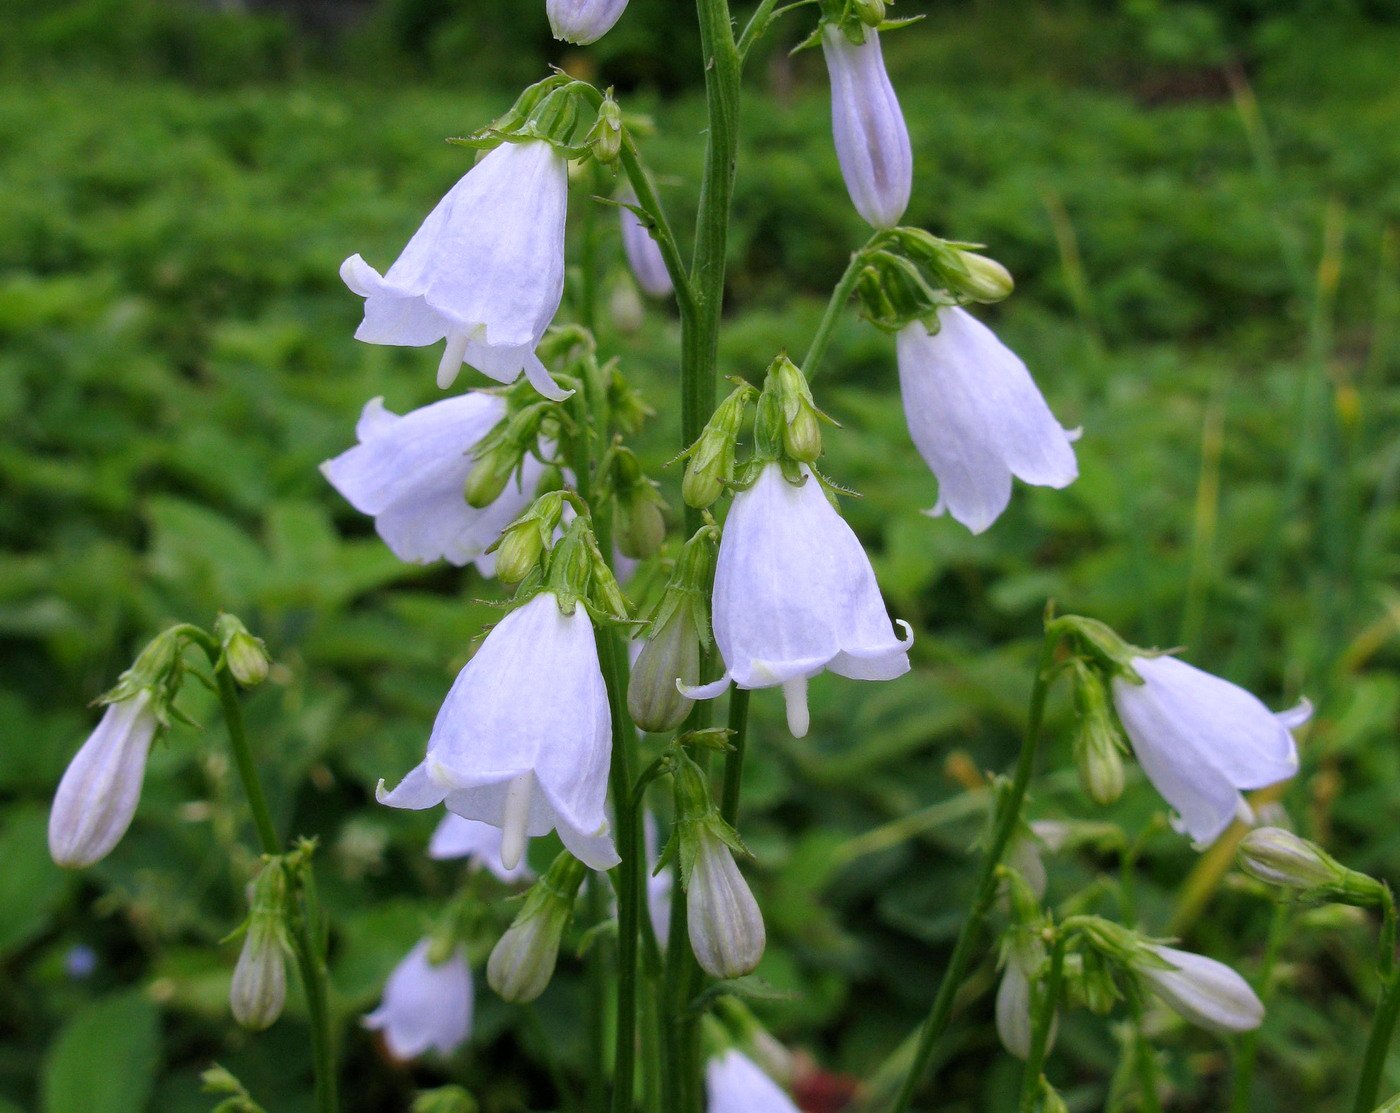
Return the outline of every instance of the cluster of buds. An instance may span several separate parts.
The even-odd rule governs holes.
[[[931,334],[939,330],[939,310],[974,303],[993,303],[1007,298],[1015,287],[1011,275],[1000,263],[978,252],[980,245],[947,241],[919,228],[895,227],[876,235],[861,251],[856,293],[861,314],[880,330],[897,333],[913,322],[921,322]]]
[[[763,389],[759,397],[754,426],[755,462],[761,464],[775,461],[784,465],[784,473],[794,482],[801,464],[813,465],[822,455],[821,423],[836,425],[835,421],[816,407],[807,381],[801,370],[785,355],[779,355],[766,371]]]
[[[487,965],[487,979],[492,988],[505,1000],[517,1003],[532,1001],[541,995],[552,979],[564,930],[572,914],[574,903],[586,873],[585,865],[566,851],[560,854],[546,872],[529,890],[518,913],[491,953]]]
[[[665,502],[655,481],[645,475],[634,452],[616,443],[610,450],[600,468],[607,477],[607,486],[613,502],[615,537],[618,549],[624,556],[635,559],[644,559],[658,552],[666,538]]]

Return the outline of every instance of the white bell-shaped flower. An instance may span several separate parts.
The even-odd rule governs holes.
[[[797,1105],[782,1089],[749,1058],[736,1049],[730,1049],[709,1060],[706,1069],[707,1113],[799,1113]]]
[[[438,860],[467,858],[472,866],[482,866],[503,882],[509,884],[533,879],[534,875],[524,855],[513,867],[506,869],[501,862],[502,829],[482,821],[470,819],[448,812],[440,822],[430,840],[428,851],[429,857]]]
[[[1244,978],[1224,964],[1204,956],[1164,946],[1155,946],[1150,949],[1160,959],[1170,965],[1169,970],[1145,963],[1136,968],[1152,990],[1173,1010],[1190,1023],[1216,1032],[1233,1033],[1248,1031],[1259,1027],[1264,1017],[1264,1006]]]
[[[547,0],[546,9],[554,38],[578,45],[587,45],[603,37],[618,21],[626,8],[628,0]]]
[[[388,976],[379,1008],[365,1017],[363,1023],[367,1028],[381,1032],[388,1050],[398,1060],[414,1059],[431,1049],[448,1056],[469,1038],[474,1002],[472,977],[463,947],[458,946],[446,960],[436,965],[430,961],[431,940],[420,941]]]
[[[822,45],[831,81],[833,134],[838,159],[850,197],[859,214],[877,230],[895,227],[905,212],[911,195],[913,162],[909,134],[900,106],[884,64],[877,30],[867,27],[863,44],[854,44],[838,26],[828,24],[822,31]]]
[[[50,813],[48,837],[51,856],[59,866],[82,869],[99,861],[116,846],[132,822],[139,800],[149,751],[158,727],[150,692],[143,689],[131,697],[108,704],[98,725],[73,758],[59,784]]]
[[[808,730],[807,681],[824,669],[853,679],[889,680],[908,672],[912,630],[903,621],[904,639],[895,635],[868,558],[855,534],[839,514],[807,467],[802,466],[803,483],[789,484],[777,463],[765,466],[752,487],[736,494],[722,535],[714,583],[712,614],[713,633],[728,671],[719,682],[685,691],[694,698],[711,698],[723,691],[729,679],[743,689],[782,686],[786,699],[789,728],[796,737]]]
[[[665,264],[660,248],[651,234],[628,204],[636,204],[636,195],[628,189],[620,199],[626,203],[618,207],[622,243],[628,263],[638,285],[646,295],[659,299],[668,297],[674,292],[674,285]]]
[[[1129,663],[1144,683],[1117,676],[1111,685],[1115,707],[1146,776],[1176,812],[1175,824],[1199,846],[1216,840],[1237,815],[1247,820],[1251,815],[1242,793],[1292,778],[1299,768],[1296,746],[1290,731],[1305,722],[1311,710],[1306,701],[1290,711],[1273,714],[1255,697],[1239,687],[1170,656],[1133,657]]]
[[[1004,967],[995,1000],[995,1021],[997,1033],[1003,1046],[1009,1053],[1022,1060],[1029,1057],[1034,1027],[1032,981],[1044,958],[1043,949],[1017,941],[1008,948]],[[1058,1027],[1058,1016],[1052,1018],[1047,1047],[1053,1045]]]
[[[696,856],[687,881],[687,927],[692,949],[700,967],[715,978],[736,978],[752,972],[761,960],[766,943],[766,932],[758,904],[737,866],[731,848],[708,828],[701,828]]]
[[[491,632],[456,679],[433,726],[426,757],[392,792],[378,791],[380,803],[419,810],[446,802],[448,809],[465,818],[480,820],[502,829],[501,865],[508,869],[521,862],[527,839],[557,830],[566,848],[592,869],[608,870],[620,862],[607,828],[605,804],[611,747],[611,718],[591,621],[582,605],[566,616],[553,593],[545,590],[509,614]]]
[[[510,383],[523,371],[540,393],[556,400],[566,397],[535,355],[535,349],[558,309],[564,288],[564,250],[568,184],[565,157],[547,141],[505,142],[485,156],[440,201],[383,276],[356,253],[341,265],[341,277],[352,291],[365,298],[365,315],[355,337],[369,343],[417,347],[447,340],[438,372],[439,387],[451,386],[464,361],[495,380]]]
[[[442,558],[459,567],[471,560],[484,575],[493,575],[496,554],[484,552],[532,501],[544,465],[532,455],[525,455],[519,477],[510,480],[498,498],[480,510],[467,503],[463,489],[476,464],[472,454],[477,444],[506,416],[506,404],[502,398],[482,392],[472,392],[422,407],[400,416],[386,409],[380,397],[367,402],[355,429],[359,444],[321,465],[322,474],[358,511],[374,517],[376,530],[396,556],[409,563],[428,563]]]
[[[938,500],[930,515],[948,514],[978,534],[994,522],[1009,502],[1013,475],[1030,484],[1063,489],[1079,474],[1072,443],[1077,435],[1060,427],[1022,361],[979,321],[960,307],[939,310],[939,331],[931,334],[920,321],[905,326],[897,336],[898,370],[907,424],[917,449],[938,480]]]

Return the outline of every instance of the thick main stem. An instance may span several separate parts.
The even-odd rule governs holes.
[[[961,928],[948,964],[923,1027],[911,1067],[890,1109],[890,1113],[906,1113],[931,1061],[939,1039],[947,1028],[956,992],[972,959],[973,947],[995,900],[998,889],[998,872],[1017,826],[1035,763],[1041,732],[1053,658],[1059,635],[1053,624],[1047,631],[1038,662],[1030,702],[1027,732],[1023,741],[1012,782],[1001,801],[992,838],[985,852],[974,902]]]
[[[335,1113],[338,1108],[336,1072],[330,1026],[327,973],[320,949],[316,944],[308,914],[309,903],[304,892],[299,892],[301,913],[295,917],[291,937],[297,963],[304,987],[311,1033],[314,1066],[315,1106],[317,1113]],[[247,736],[237,690],[227,669],[219,667],[220,648],[207,636],[197,640],[214,667],[218,693],[230,739],[231,748],[263,852],[270,855],[281,854],[285,848],[277,836]]]

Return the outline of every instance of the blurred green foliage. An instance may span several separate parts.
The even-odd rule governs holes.
[[[459,876],[422,856],[435,817],[375,808],[372,787],[415,763],[438,703],[493,610],[475,573],[401,566],[317,475],[318,462],[348,446],[359,407],[376,393],[401,410],[433,399],[431,355],[355,345],[359,305],[335,273],[353,250],[382,266],[467,162],[441,140],[488,122],[553,57],[539,4],[456,9],[396,0],[335,39],[308,39],[283,15],[228,15],[136,0],[39,7],[6,0],[0,92],[0,717],[0,1110],[207,1110],[198,1074],[217,1059],[272,1111],[305,1107],[308,1066],[300,1006],[267,1034],[234,1031],[225,1002],[251,853],[212,698],[191,682],[181,704],[206,730],[178,727],[153,756],[140,813],[122,847],[92,872],[67,877],[48,862],[43,833],[49,793],[95,715],[86,710],[153,631],[230,608],[267,640],[279,667],[250,701],[250,721],[283,829],[319,835],[351,1110],[405,1109],[415,1086],[463,1080],[490,1111],[550,1107],[553,1091],[534,1058],[547,1046],[571,1069],[585,1056],[581,976],[570,962],[531,1018],[499,1005],[480,980],[475,1043],[448,1064],[394,1067],[354,1022]],[[867,1075],[895,1048],[925,1007],[972,882],[968,852],[981,826],[976,770],[1004,766],[1017,742],[1043,603],[1097,615],[1140,644],[1189,642],[1192,661],[1253,686],[1275,706],[1306,690],[1322,703],[1289,807],[1349,864],[1400,881],[1397,485],[1400,481],[1396,226],[1400,219],[1400,28],[1356,22],[1362,5],[1251,6],[1235,5],[953,6],[889,40],[886,51],[914,134],[918,186],[908,221],[989,245],[1020,283],[993,323],[1028,362],[1065,423],[1083,426],[1080,480],[1066,492],[1018,489],[1009,513],[984,537],[919,515],[935,492],[903,429],[889,339],[847,317],[816,389],[844,429],[829,435],[825,471],[864,494],[844,509],[869,545],[892,611],[919,630],[915,673],[895,684],[814,683],[812,737],[792,741],[771,692],[758,697],[742,821],[773,942],[760,974],[798,997],[760,1009],[779,1034],[836,1070]],[[737,194],[724,371],[756,376],[780,347],[801,350],[862,228],[840,185],[818,57],[773,51],[753,70]],[[1370,928],[1323,911],[1295,915],[1263,1044],[1256,1108],[1343,1109],[1373,988]],[[693,213],[704,107],[692,91],[691,32],[640,0],[599,50],[603,76],[635,88],[625,106],[656,121],[644,145],[679,224]],[[659,411],[642,449],[674,501],[676,321],[654,308],[638,333],[605,324],[602,338]],[[995,1047],[986,993],[966,1008],[936,1108],[1006,1109],[1018,1071]],[[1188,944],[1255,972],[1272,915],[1265,901],[1229,880],[1185,931]],[[1068,1021],[1051,1069],[1075,1109],[1100,1109],[1115,1055],[1102,1020]],[[1165,1059],[1177,1109],[1221,1109],[1228,1063],[1217,1041],[1189,1033]],[[1137,890],[1144,928],[1165,934],[1195,853],[1165,833],[1148,843]],[[1059,729],[1033,800],[1034,816],[1084,815]],[[1139,779],[1110,817],[1137,831],[1162,807]],[[1055,860],[1051,896],[1068,894],[1111,861]],[[599,209],[611,284],[624,282],[610,211]]]

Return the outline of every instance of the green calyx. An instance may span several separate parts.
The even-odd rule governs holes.
[[[567,527],[562,538],[550,550],[542,574],[527,578],[517,595],[517,602],[523,601],[542,590],[553,592],[563,613],[572,614],[577,605],[582,603],[595,623],[627,622],[629,606],[598,546],[586,508],[577,497],[565,495],[574,506],[578,514]]]
[[[682,495],[687,504],[696,509],[703,509],[713,504],[733,481],[738,437],[749,404],[759,394],[751,384],[740,381],[730,395],[720,403],[695,442],[677,459],[687,459],[687,465],[682,484]]]
[[[976,250],[980,245],[944,240],[918,228],[900,227],[877,233],[860,252],[861,268],[855,291],[860,313],[880,330],[894,332],[917,320],[936,333],[938,326],[937,316],[939,309],[973,303],[990,303],[1002,300],[1014,290],[1014,281],[1004,267]]]
[[[480,150],[491,150],[506,142],[546,141],[564,157],[571,160],[591,155],[605,162],[614,160],[621,146],[621,119],[615,102],[599,93],[593,86],[562,73],[555,73],[526,89],[509,111],[488,126],[469,135],[449,140],[453,144]],[[574,141],[580,124],[591,117],[595,117],[588,133],[579,143]],[[604,114],[605,105],[613,106]]]
[[[767,370],[755,417],[754,437],[756,461],[813,465],[822,455],[821,424],[838,425],[835,421],[816,406],[807,381],[801,369],[784,354],[777,357]]]
[[[676,820],[671,837],[658,863],[658,871],[674,856],[678,863],[682,887],[687,886],[703,840],[717,840],[736,853],[750,856],[749,850],[733,827],[722,818],[711,797],[707,777],[696,762],[682,750],[678,749],[673,770],[673,784]]]

